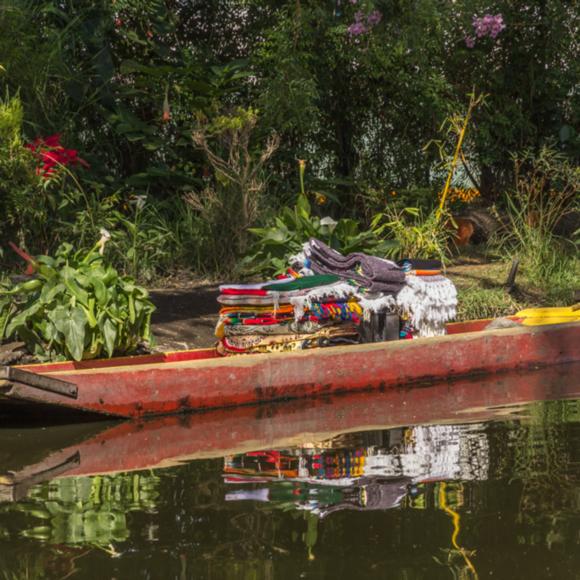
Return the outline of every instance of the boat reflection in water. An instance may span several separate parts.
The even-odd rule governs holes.
[[[271,502],[310,511],[322,517],[342,509],[367,510],[383,510],[398,507],[404,498],[415,500],[424,492],[424,483],[442,481],[482,481],[488,479],[490,447],[483,424],[461,424],[457,425],[427,425],[346,435],[327,442],[308,444],[296,449],[260,451],[225,457],[224,481],[233,487],[226,494],[226,501],[254,500]]]

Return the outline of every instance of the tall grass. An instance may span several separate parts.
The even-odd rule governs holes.
[[[516,257],[520,260],[528,278],[532,284],[556,292],[569,290],[579,283],[578,270],[578,244],[576,239],[565,239],[555,235],[556,224],[567,214],[578,209],[578,193],[580,189],[580,168],[571,166],[568,161],[550,148],[544,148],[537,154],[527,151],[514,159],[515,169],[515,180],[514,189],[506,195],[506,219],[503,227],[496,236],[495,243],[500,252],[511,259]]]

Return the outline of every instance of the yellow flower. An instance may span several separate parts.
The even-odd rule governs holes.
[[[315,195],[315,201],[317,205],[323,205],[327,202],[327,198],[324,194],[316,192]]]

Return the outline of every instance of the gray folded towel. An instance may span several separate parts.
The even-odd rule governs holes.
[[[405,284],[405,272],[392,261],[358,252],[344,256],[321,241],[316,239],[311,239],[305,247],[305,253],[310,261],[309,268],[317,274],[334,274],[342,278],[352,280],[360,286],[371,292],[377,292],[398,293]]]

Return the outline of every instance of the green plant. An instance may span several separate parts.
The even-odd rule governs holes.
[[[0,99],[0,215],[2,234],[7,237],[22,238],[24,232],[32,229],[33,223],[36,227],[37,236],[47,216],[45,202],[48,196],[43,190],[41,180],[35,173],[35,164],[32,154],[24,146],[21,133],[23,120],[23,109],[19,97]],[[35,199],[35,203],[30,203],[31,198]]]
[[[442,220],[438,211],[433,211],[426,215],[421,208],[408,207],[401,210],[389,209],[385,212],[377,214],[372,220],[371,227],[376,236],[385,236],[394,240],[389,256],[401,258],[409,257],[426,258],[437,258],[444,262],[447,255],[453,232],[450,222],[451,218],[447,216]]]
[[[580,168],[572,165],[561,155],[549,147],[544,147],[536,154],[530,151],[525,151],[514,158],[515,188],[505,196],[507,221],[497,235],[495,241],[500,252],[504,255],[519,257],[526,269],[530,281],[540,286],[571,286],[578,281],[576,253],[579,246],[573,235],[570,240],[563,240],[554,234],[555,226],[562,217],[578,208],[578,192],[580,188]]]
[[[101,253],[108,235],[106,234],[88,254],[74,253],[71,244],[62,244],[54,257],[40,256],[35,259],[36,278],[13,285],[4,283],[0,289],[0,341],[10,338],[17,338],[25,342],[29,350],[42,360],[85,359],[133,352],[141,342],[151,340],[150,320],[154,307],[149,298],[146,290],[136,285],[131,278],[121,277],[113,267],[106,265]]]
[[[210,123],[201,124],[193,133],[193,140],[197,147],[203,151],[215,172],[215,185],[206,187],[201,194],[191,193],[186,199],[193,206],[202,212],[217,209],[222,223],[232,238],[234,249],[240,253],[244,253],[247,246],[247,232],[249,227],[254,224],[259,214],[261,196],[267,180],[264,174],[264,166],[279,146],[279,137],[274,134],[269,136],[261,150],[256,151],[251,141],[258,119],[257,111],[251,108],[247,109],[238,108],[234,114],[218,116]],[[215,145],[210,144],[211,139],[215,141]]]
[[[340,219],[336,221],[329,217],[320,218],[312,214],[312,209],[306,194],[300,193],[293,209],[285,207],[275,219],[273,225],[263,228],[254,228],[249,231],[258,238],[250,250],[249,255],[241,261],[241,269],[249,274],[270,274],[282,272],[288,267],[288,258],[302,251],[303,244],[311,238],[318,238],[344,254],[360,251],[378,255],[385,255],[391,251],[394,242],[381,240],[376,233],[370,230],[361,231],[358,221],[351,219]]]

